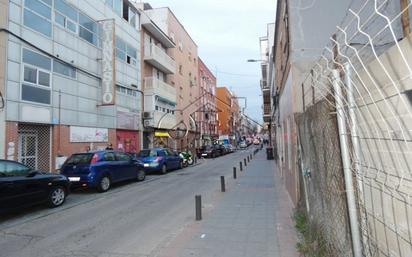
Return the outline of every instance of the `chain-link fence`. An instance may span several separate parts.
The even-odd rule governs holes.
[[[360,231],[361,248],[363,256],[412,256],[412,210],[411,206],[412,180],[412,38],[410,31],[410,21],[411,1],[403,0],[360,0],[353,3],[344,20],[330,38],[331,42],[325,49],[320,59],[316,62],[302,85],[302,92],[303,113],[297,116],[302,155],[302,167],[306,189],[307,204],[312,222],[320,225],[331,256],[351,256],[352,242],[356,240],[356,230]],[[350,216],[351,211],[347,197],[353,192],[348,192],[342,165],[341,149],[348,149],[350,157],[349,165],[355,189],[356,209],[355,216]],[[346,131],[338,133],[336,118],[342,118]],[[349,229],[351,220],[357,226]]]
[[[313,227],[321,230],[324,238],[327,239],[325,243],[326,250],[333,256],[352,256],[352,252],[348,218],[340,152],[338,147],[339,141],[337,130],[336,119],[329,114],[333,112],[333,108],[323,101],[321,101],[307,109],[304,115],[298,115],[295,120],[299,126],[298,131],[301,144],[302,165],[306,168],[305,175],[307,182],[306,192],[308,199],[308,215]]]

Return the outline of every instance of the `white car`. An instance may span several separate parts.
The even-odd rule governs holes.
[[[239,145],[240,148],[247,148],[247,146],[246,142],[242,141]]]

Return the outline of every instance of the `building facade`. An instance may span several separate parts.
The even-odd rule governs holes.
[[[216,100],[218,112],[218,127],[219,139],[235,144],[237,139],[238,139],[237,134],[239,132],[240,124],[240,110],[238,100],[235,94],[226,87],[217,87],[216,94]]]
[[[81,2],[70,0],[35,0],[15,1],[2,1],[1,28],[0,37],[2,41],[0,53],[2,62],[0,74],[4,75],[0,83],[0,88],[5,100],[5,107],[0,112],[5,129],[0,130],[4,158],[21,161],[34,169],[54,170],[63,158],[75,152],[104,148],[108,144],[112,144],[114,148],[130,152],[138,151],[141,146],[141,106],[139,14],[129,1],[116,0],[112,1],[94,0]]]
[[[170,138],[168,131],[173,129],[176,124],[176,89],[174,85],[168,83],[167,77],[176,74],[176,62],[168,53],[167,49],[176,47],[175,43],[169,38],[169,36],[156,25],[145,12],[144,5],[140,5],[141,19],[141,50],[143,58],[142,64],[142,82],[144,94],[143,125],[144,125],[143,142],[143,148],[149,148],[163,146],[176,147],[174,140]]]
[[[152,8],[145,3],[144,8],[145,13],[153,20],[158,27],[168,35],[172,42],[176,43],[176,48],[168,48],[167,53],[175,60],[177,69],[176,73],[167,76],[166,82],[176,88],[176,108],[175,112],[176,120],[176,125],[172,128],[176,131],[174,138],[176,143],[174,148],[178,150],[183,150],[187,148],[194,150],[197,146],[196,145],[200,138],[200,130],[195,121],[195,115],[201,108],[199,96],[198,79],[198,47],[184,27],[169,8]]]
[[[201,109],[196,112],[196,123],[200,128],[200,134],[201,140],[200,145],[208,145],[212,144],[214,140],[218,138],[218,125],[217,116],[216,93],[216,78],[210,70],[203,61],[199,57],[199,62],[198,66],[199,70],[198,74],[199,82],[199,93],[200,103]]]

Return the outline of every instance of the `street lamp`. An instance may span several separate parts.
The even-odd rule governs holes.
[[[247,62],[262,62],[267,60],[263,60],[259,59],[261,60],[257,59],[248,59]]]

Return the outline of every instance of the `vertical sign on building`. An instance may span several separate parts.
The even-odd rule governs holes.
[[[115,24],[114,19],[109,19],[100,21],[102,28],[102,105],[111,105],[115,104],[115,52],[114,48],[115,44]]]

